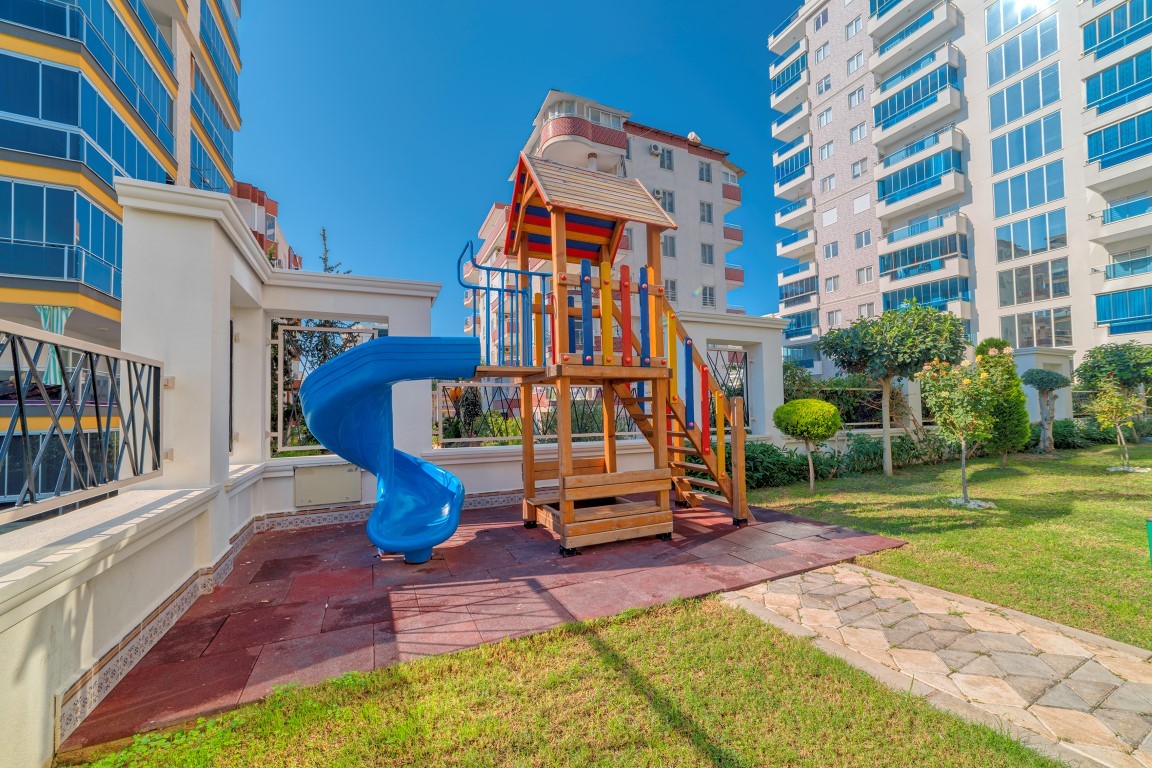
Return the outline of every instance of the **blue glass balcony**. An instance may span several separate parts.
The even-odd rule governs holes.
[[[1105,225],[1152,213],[1152,195],[1126,201],[1112,206],[1104,210],[1102,218]]]
[[[1147,36],[1152,34],[1152,15],[1146,11],[1146,0],[1130,0],[1083,26],[1083,34],[1084,56],[1093,55],[1097,59],[1119,50]]]
[[[807,56],[803,55],[790,65],[781,73],[771,80],[771,95],[775,97],[786,91],[791,87],[800,81],[801,77],[807,68]]]
[[[806,105],[802,102],[795,107],[789,110],[773,121],[772,128],[775,129],[784,124],[801,112]]]
[[[870,0],[870,10],[871,16],[878,18],[882,18],[906,0]]]
[[[779,277],[788,277],[801,274],[813,268],[813,262],[805,261],[784,269],[783,269],[778,273]]]
[[[789,28],[798,18],[801,9],[799,6],[781,22],[769,35],[769,46],[771,46],[772,42]]]
[[[1116,279],[1135,276],[1152,272],[1152,255],[1124,261],[1112,263],[1106,266],[1105,270],[1106,280]]]
[[[1152,285],[1134,289],[1103,294],[1096,296],[1097,325],[1108,325],[1110,334],[1129,333],[1152,329]]]
[[[114,298],[121,298],[121,269],[116,265],[81,247],[5,240],[0,240],[0,275],[78,282]]]
[[[811,148],[802,150],[775,167],[775,182],[777,186],[786,184],[804,175],[811,163]]]
[[[784,248],[797,242],[799,242],[809,237],[811,230],[806,229],[799,231],[793,232],[778,241],[778,248]]]
[[[891,244],[943,227],[946,219],[956,214],[951,214],[948,216],[941,215],[895,230],[887,235],[887,242]]]
[[[942,10],[944,6],[937,6],[924,14],[920,17],[892,35],[879,45],[877,52],[879,56],[883,56],[888,52],[929,24],[932,20],[937,12]]]
[[[897,92],[874,107],[874,120],[877,130],[886,130],[910,118],[940,101],[942,93],[952,89],[959,91],[960,76],[957,68],[950,65],[944,65]]]
[[[805,197],[793,202],[789,203],[776,211],[777,218],[782,218],[806,206],[809,202],[809,198]]]
[[[909,198],[941,185],[945,177],[954,172],[963,173],[962,153],[958,150],[946,150],[901,169],[886,177],[879,179],[877,183],[877,201],[882,204],[890,205]]]
[[[923,151],[939,144],[941,135],[937,132],[912,143],[893,153],[885,157],[883,161],[883,167],[890,167]]]
[[[1087,135],[1089,163],[1096,162],[1102,170],[1152,154],[1152,110],[1132,117]]]

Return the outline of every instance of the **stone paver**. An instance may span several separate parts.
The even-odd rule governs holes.
[[[1064,759],[1117,768],[1152,768],[1152,653],[992,605],[851,565],[836,565],[764,584],[763,589],[723,595],[738,605],[743,597],[788,619],[780,625],[800,633],[815,631],[817,642],[838,644],[845,657],[887,682],[895,670],[931,691],[929,700],[964,715],[964,706],[973,707],[1046,744]],[[848,610],[807,609],[808,600],[851,595],[854,602]]]

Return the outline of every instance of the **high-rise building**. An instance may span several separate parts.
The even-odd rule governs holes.
[[[233,181],[233,138],[240,125],[238,81],[241,64],[236,30],[241,0],[20,0],[0,4],[0,203],[0,316],[113,346],[119,341],[122,227],[113,179],[120,176],[228,193]]]
[[[1063,348],[1079,355],[1099,343],[1132,339],[1152,344],[1152,12],[1152,0],[806,0],[770,37],[773,108],[781,113],[772,124],[772,135],[785,143],[775,154],[776,194],[784,200],[775,222],[794,231],[778,242],[777,254],[801,260],[779,274],[780,315],[789,319],[786,356],[827,375],[812,345],[827,330],[912,300],[949,310],[964,319],[974,340],[999,335],[1018,347]]]
[[[743,314],[743,308],[729,302],[728,292],[744,285],[744,268],[728,261],[728,255],[743,243],[743,230],[725,218],[740,205],[742,193],[739,181],[744,172],[728,159],[728,152],[704,144],[695,133],[683,135],[633,122],[630,113],[569,93],[552,90],[548,94],[533,120],[533,129],[522,150],[529,155],[618,176],[636,178],[649,189],[679,226],[661,238],[662,270],[667,295],[678,310]],[[516,263],[506,261],[502,252],[506,231],[506,206],[499,202],[491,208],[478,234],[483,242],[477,254],[477,263],[499,267]],[[617,251],[617,263],[629,264],[636,271],[646,263],[648,248],[640,228],[626,232]],[[489,299],[486,309],[498,321],[498,310]],[[466,319],[465,332],[472,333],[474,320],[471,315]],[[478,280],[481,276],[473,269],[468,279]],[[474,300],[471,291],[465,298],[466,307]],[[477,321],[485,324],[483,311]]]

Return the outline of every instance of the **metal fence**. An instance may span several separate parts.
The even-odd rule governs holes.
[[[514,384],[437,382],[434,386],[433,417],[434,443],[442,448],[506,445],[522,444],[523,412],[520,387]],[[601,387],[594,386],[572,387],[571,416],[574,442],[590,442],[604,439],[604,411]],[[557,394],[555,386],[534,386],[531,407],[534,441],[539,444],[555,443],[557,434]],[[624,407],[614,396],[612,410],[617,438],[644,439]]]
[[[0,532],[16,523],[66,511],[85,501],[110,494],[127,485],[158,475],[162,468],[160,424],[161,363],[0,320]]]

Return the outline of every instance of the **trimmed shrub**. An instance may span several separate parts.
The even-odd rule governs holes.
[[[816,473],[814,455],[816,446],[834,436],[840,430],[842,423],[839,410],[832,404],[824,401],[812,399],[800,399],[783,404],[774,410],[773,419],[775,426],[787,435],[803,440],[806,448],[810,491],[814,493]]]
[[[979,356],[986,355],[991,349],[995,349],[999,352],[1003,352],[1006,349],[1010,348],[1010,344],[1007,340],[997,337],[989,337],[980,342],[975,348],[975,354]]]

